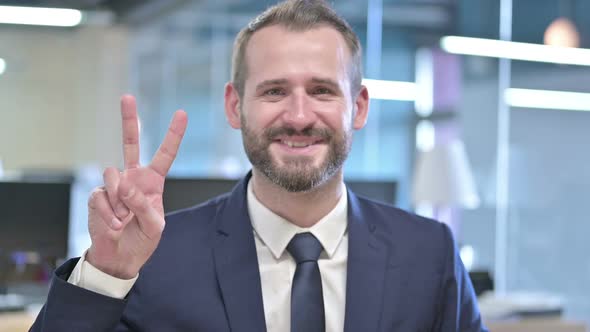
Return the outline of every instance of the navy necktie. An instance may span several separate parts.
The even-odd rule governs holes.
[[[293,281],[291,295],[291,332],[325,332],[324,304],[323,299],[321,277],[317,261],[322,251],[322,244],[310,233],[301,233],[294,236],[287,247],[287,251],[292,255],[297,264]]]

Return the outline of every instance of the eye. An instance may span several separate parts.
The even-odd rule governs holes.
[[[264,95],[271,96],[280,96],[285,94],[283,89],[279,88],[272,88],[265,91],[264,90]]]
[[[313,94],[319,95],[328,94],[332,94],[332,90],[329,89],[325,87],[317,87],[313,89]]]

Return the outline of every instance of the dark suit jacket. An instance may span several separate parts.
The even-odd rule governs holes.
[[[159,246],[142,270],[136,283],[124,301],[100,295],[66,283],[77,259],[68,261],[56,271],[46,303],[33,326],[31,331],[266,331],[259,271],[253,233],[246,202],[247,176],[231,193],[218,197],[198,206],[167,215],[166,226]],[[407,332],[430,331],[459,332],[484,331],[471,284],[458,255],[449,229],[443,224],[407,213],[396,208],[359,197],[348,191],[348,219],[349,245],[346,292],[345,331],[396,331]]]

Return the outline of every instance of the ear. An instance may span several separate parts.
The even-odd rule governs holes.
[[[353,123],[353,127],[356,131],[364,127],[367,121],[369,109],[369,96],[367,88],[363,85],[360,90],[357,96],[355,101],[356,111],[353,115],[354,116]]]
[[[228,122],[232,128],[237,129],[241,129],[240,114],[240,101],[238,92],[230,81],[225,86],[224,100],[225,112],[226,117]]]

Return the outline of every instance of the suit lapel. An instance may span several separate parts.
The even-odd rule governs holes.
[[[388,245],[378,237],[379,231],[373,221],[377,217],[372,215],[371,211],[363,211],[363,206],[352,192],[348,191],[348,227],[349,241],[347,271],[345,322],[344,331],[378,331],[383,308],[383,298],[389,251]]]
[[[247,183],[251,175],[249,174],[233,190],[224,206],[220,208],[217,218],[218,227],[217,232],[217,240],[214,250],[215,266],[219,285],[230,327],[232,331],[266,331],[260,277],[253,231],[249,217],[246,200],[246,193]]]

